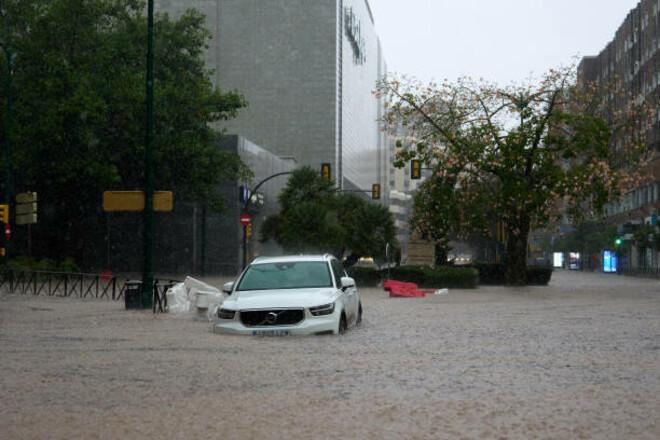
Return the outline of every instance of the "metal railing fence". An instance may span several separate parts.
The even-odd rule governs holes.
[[[644,278],[655,278],[660,279],[660,267],[649,267],[647,268],[619,268],[619,274],[625,276],[637,277]]]
[[[13,293],[53,296],[104,299],[116,301],[124,299],[126,284],[130,281],[129,277],[104,274],[92,274],[61,272],[17,270],[11,269],[0,269],[0,289]],[[164,312],[167,306],[166,292],[179,281],[175,280],[168,280],[154,279],[153,313]]]

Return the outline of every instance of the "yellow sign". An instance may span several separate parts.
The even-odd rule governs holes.
[[[119,211],[143,211],[145,206],[145,197],[143,191],[105,191],[103,194],[103,210],[112,212]],[[156,191],[153,195],[153,207],[154,211],[171,211],[173,207],[173,195],[171,191]]]

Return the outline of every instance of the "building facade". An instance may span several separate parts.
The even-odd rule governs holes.
[[[228,180],[217,188],[218,194],[226,201],[224,210],[220,212],[205,209],[200,205],[174,197],[173,211],[154,213],[154,249],[153,262],[156,273],[160,275],[177,276],[194,274],[235,276],[242,270],[246,257],[250,260],[260,255],[277,254],[281,252],[273,242],[259,243],[258,232],[265,217],[278,212],[277,196],[286,185],[286,178],[274,178],[265,182],[247,205],[242,199],[238,182]],[[141,220],[142,214],[137,212],[102,212],[100,205],[97,212],[89,212],[84,221],[87,230],[97,232],[86,237],[83,254],[86,270],[97,272],[108,270],[118,273],[131,273],[142,267],[144,258],[142,249],[144,226]],[[294,162],[280,158],[240,136],[228,135],[216,140],[217,147],[235,153],[253,170],[255,185],[273,175],[290,172],[297,166]],[[246,213],[252,217],[252,237],[245,237],[245,250],[242,245],[246,230],[239,221],[240,216]]]
[[[205,14],[207,27],[212,35],[206,55],[206,65],[215,71],[213,81],[220,90],[237,90],[246,97],[250,106],[241,110],[238,117],[221,125],[228,133],[240,135],[280,157],[294,158],[299,165],[309,165],[320,170],[323,163],[330,164],[332,177],[341,189],[370,191],[373,183],[384,184],[386,161],[385,135],[378,120],[383,114],[383,102],[372,95],[377,80],[385,73],[385,66],[368,0],[211,0],[156,0],[155,9],[175,16],[192,7]]]
[[[643,266],[659,266],[658,253],[650,249],[636,249],[632,239],[632,231],[641,224],[655,224],[660,206],[660,105],[660,26],[660,0],[641,0],[635,9],[631,10],[615,34],[613,39],[598,55],[583,58],[578,69],[578,75],[587,82],[612,82],[616,79],[621,79],[624,92],[619,96],[626,97],[637,97],[656,106],[656,111],[651,128],[648,133],[648,146],[649,158],[645,171],[648,177],[646,183],[628,192],[622,200],[608,204],[605,209],[605,216],[608,221],[618,224],[621,232],[630,245],[631,251],[625,264],[632,268]],[[628,103],[621,97],[615,97],[615,106],[625,107]]]

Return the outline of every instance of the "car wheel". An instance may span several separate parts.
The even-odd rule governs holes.
[[[339,324],[338,327],[338,334],[344,334],[346,331],[347,327],[346,318],[344,314],[342,314],[340,318]]]
[[[357,317],[356,322],[356,326],[358,326],[361,324],[362,320],[362,307],[360,302],[359,305]]]

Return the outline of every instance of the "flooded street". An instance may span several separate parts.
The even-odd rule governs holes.
[[[212,334],[210,323],[196,319],[194,313],[176,315],[124,310],[122,302],[0,294],[0,383],[0,431],[6,439],[138,438],[209,439],[316,439],[335,438],[376,439],[518,439],[541,438],[586,439],[660,439],[660,281],[557,271],[549,287],[483,287],[473,290],[449,290],[449,294],[412,299],[390,299],[382,289],[360,289],[365,316],[361,327],[341,336],[264,338]]]

